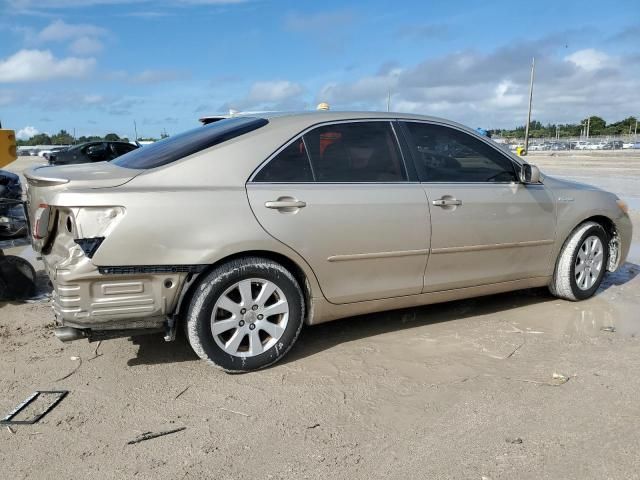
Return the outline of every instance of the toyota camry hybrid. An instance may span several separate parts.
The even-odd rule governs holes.
[[[65,341],[87,338],[91,341],[163,331],[169,341],[182,326],[195,353],[227,371],[246,371],[266,367],[283,357],[296,341],[302,327],[344,317],[546,285],[555,296],[574,302],[594,295],[607,271],[614,272],[627,256],[633,232],[625,203],[613,194],[593,187],[541,175],[538,169],[466,127],[441,119],[416,115],[366,112],[311,112],[294,114],[271,114],[231,117],[179,134],[107,162],[53,167],[35,167],[26,173],[33,245],[43,258],[54,287],[53,302],[58,338]]]

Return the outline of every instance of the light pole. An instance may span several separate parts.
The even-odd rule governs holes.
[[[528,117],[525,132],[525,140],[524,151],[528,154],[529,131],[531,119],[532,102],[533,88],[534,77],[535,65],[535,58],[532,58],[531,70],[530,83],[529,100],[528,111]]]

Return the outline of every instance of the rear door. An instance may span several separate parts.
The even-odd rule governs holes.
[[[432,228],[431,251],[425,277],[425,292],[468,287],[546,275],[555,235],[556,218],[553,198],[543,184],[526,185],[519,182],[515,164],[507,155],[485,141],[459,129],[444,125],[420,122],[405,122],[404,126],[417,169],[429,201]]]
[[[259,222],[273,236],[296,251],[309,263],[317,276],[325,297],[333,303],[345,303],[421,293],[430,237],[428,210],[424,190],[418,182],[410,182],[392,125],[387,121],[358,121],[334,123],[316,127],[289,143],[256,173],[246,186],[251,206]]]

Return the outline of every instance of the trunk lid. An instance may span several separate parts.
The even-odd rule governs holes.
[[[111,188],[123,185],[131,180],[144,171],[135,169],[124,168],[108,162],[100,162],[96,163],[58,166],[36,166],[24,172],[27,183],[27,193],[28,211],[32,236],[32,243],[35,250],[40,252],[47,243],[57,221],[57,210],[54,199],[55,195],[61,191],[74,190],[85,190]]]
[[[131,169],[118,166],[109,162],[98,162],[85,164],[54,166],[37,166],[27,170],[24,174],[29,186],[46,187],[69,184],[68,188],[80,187],[83,188],[106,188],[119,186],[129,181],[140,173],[142,173],[142,170]]]

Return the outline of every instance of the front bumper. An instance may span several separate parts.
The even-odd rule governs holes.
[[[71,252],[71,257],[63,262],[55,262],[51,256],[43,256],[45,267],[54,287],[52,298],[57,325],[84,329],[101,330],[145,329],[159,328],[166,324],[167,317],[175,308],[186,274],[178,273],[119,275],[102,274],[83,253],[79,247]]]

